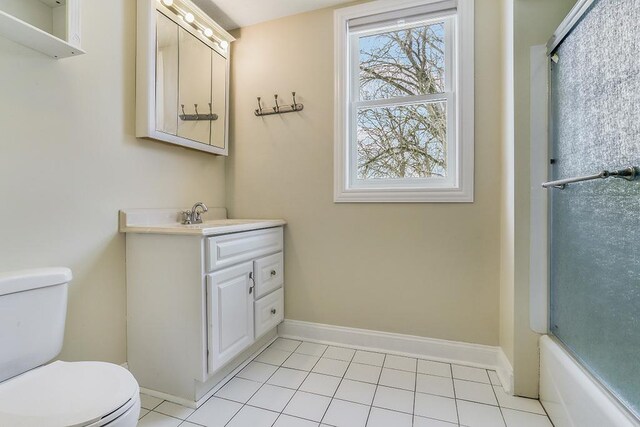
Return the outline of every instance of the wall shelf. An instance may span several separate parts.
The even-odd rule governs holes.
[[[67,0],[62,7],[64,15],[59,16],[64,21],[60,23],[60,31],[66,35],[67,40],[64,40],[38,27],[3,10],[0,10],[0,36],[7,38],[56,59],[77,56],[85,53],[80,46],[80,23],[79,2],[76,0]]]

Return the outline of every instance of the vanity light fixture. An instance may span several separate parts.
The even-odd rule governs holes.
[[[213,35],[213,30],[209,28],[205,28],[203,32],[203,33],[206,37],[211,38]]]
[[[165,6],[170,7],[173,5],[173,0],[162,0],[162,2]]]
[[[171,0],[161,0],[161,3],[178,16],[182,17],[184,21],[200,31],[202,35],[211,40],[223,51],[227,51],[229,45],[228,41],[220,39],[214,32],[212,28],[201,24],[196,18],[194,14],[185,8],[184,2]]]
[[[187,12],[184,16],[185,21],[190,24],[194,22],[195,18],[193,14],[189,12]]]
[[[226,51],[229,45],[229,43],[227,41],[223,40],[219,42],[219,46],[224,50]]]

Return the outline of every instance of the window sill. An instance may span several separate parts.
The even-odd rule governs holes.
[[[467,189],[467,191],[460,189],[406,189],[391,188],[387,189],[347,189],[349,190],[336,189],[334,196],[334,203],[471,203],[474,201],[473,194],[473,189]]]

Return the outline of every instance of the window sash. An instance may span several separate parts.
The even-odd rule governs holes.
[[[347,169],[348,189],[449,189],[458,187],[458,163],[459,144],[456,132],[457,126],[456,61],[456,42],[454,37],[457,18],[448,11],[444,13],[423,15],[410,24],[390,27],[387,23],[380,23],[381,26],[370,28],[366,31],[349,31],[347,54],[349,59],[348,72],[349,79],[348,126],[348,143],[346,167]],[[365,107],[392,107],[432,102],[445,101],[447,108],[447,160],[446,177],[367,179],[358,179],[358,159],[357,130],[358,109]],[[359,39],[364,36],[388,32],[395,29],[414,28],[444,21],[445,63],[445,92],[433,94],[406,96],[374,100],[360,101],[360,62]]]

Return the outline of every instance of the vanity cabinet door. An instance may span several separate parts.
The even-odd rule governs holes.
[[[178,89],[179,99],[178,114],[182,115],[182,104],[186,115],[196,114],[196,107],[198,114],[210,114],[209,104],[211,103],[212,83],[211,77],[212,73],[212,50],[200,40],[182,28],[179,28],[179,84]],[[178,136],[208,145],[210,144],[211,124],[210,120],[198,120],[186,121],[178,118]]]
[[[228,79],[227,72],[227,60],[214,50],[211,54],[212,64],[212,74],[211,78],[212,82],[212,89],[211,96],[213,109],[213,113],[218,115],[217,120],[211,122],[211,134],[210,145],[224,149],[226,145],[226,133],[227,89],[227,83]]]
[[[209,374],[213,372],[235,357],[254,342],[254,301],[252,276],[253,266],[252,261],[207,275],[208,348],[209,352],[208,363]]]

